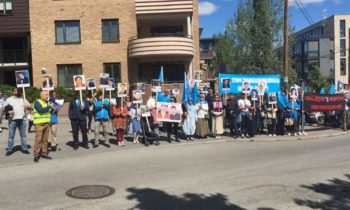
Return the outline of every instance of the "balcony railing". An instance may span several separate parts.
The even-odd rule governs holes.
[[[174,56],[189,57],[193,57],[194,53],[194,42],[192,36],[186,37],[161,37],[139,38],[135,37],[129,40],[129,57],[133,58],[137,58],[153,56]]]
[[[14,65],[28,63],[29,59],[28,57],[29,53],[27,49],[18,49],[14,50],[0,50],[0,64],[4,65],[8,64],[10,65]]]
[[[137,15],[150,14],[155,14],[174,13],[182,13],[193,12],[193,0],[135,0],[136,13]]]

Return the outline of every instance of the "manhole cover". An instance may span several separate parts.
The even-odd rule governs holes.
[[[97,199],[106,197],[112,195],[115,191],[112,187],[100,185],[83,185],[85,186],[81,186],[75,187],[66,191],[66,195],[73,198],[82,199]]]

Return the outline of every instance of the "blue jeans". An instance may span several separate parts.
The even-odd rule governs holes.
[[[8,145],[8,151],[12,151],[14,143],[14,139],[16,131],[17,126],[18,127],[21,139],[21,145],[22,151],[28,150],[27,142],[26,131],[27,124],[26,120],[21,119],[17,119],[16,120],[12,120],[9,122],[9,126]]]

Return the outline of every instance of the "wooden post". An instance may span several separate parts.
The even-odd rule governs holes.
[[[102,101],[104,101],[105,93],[105,88],[102,88]]]
[[[79,90],[80,96],[80,101],[81,107],[80,107],[82,111],[84,107],[82,95],[82,90]]]
[[[26,96],[25,87],[22,87],[23,98],[25,102],[26,99]]]

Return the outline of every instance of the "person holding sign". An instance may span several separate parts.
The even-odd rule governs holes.
[[[13,152],[14,140],[16,130],[18,127],[19,131],[21,140],[21,147],[22,153],[26,154],[30,154],[28,150],[26,132],[27,123],[26,118],[25,111],[28,110],[32,110],[32,108],[27,100],[23,99],[21,94],[20,89],[14,88],[12,92],[12,96],[8,98],[7,99],[3,105],[4,109],[5,109],[10,106],[12,111],[8,111],[12,119],[9,122],[8,129],[9,127],[8,136],[8,143],[6,156],[10,156]]]
[[[196,107],[193,103],[193,101],[191,97],[189,100],[188,98],[188,102],[186,105],[187,111],[187,115],[183,125],[183,130],[186,135],[187,142],[188,141],[193,140],[193,136],[195,132],[196,129],[197,113]],[[176,108],[175,106],[175,110],[176,112]]]
[[[276,129],[277,118],[277,114],[276,116],[277,110],[277,104],[275,99],[274,101],[271,95],[269,95],[268,98],[268,100],[265,100],[264,108],[265,108],[266,117],[266,121],[268,129],[268,135],[271,136],[276,136],[276,132],[277,128]]]
[[[113,121],[114,125],[114,127],[116,130],[116,135],[117,145],[120,147],[125,146],[124,139],[124,133],[126,128],[128,113],[127,107],[126,106],[122,106],[121,99],[117,104],[113,106],[113,108],[112,113],[114,117]]]
[[[221,136],[224,132],[223,123],[223,105],[219,94],[216,94],[215,97],[213,104],[212,117],[212,131],[215,137],[216,138],[220,138],[220,134]]]
[[[87,114],[89,110],[89,105],[88,101],[84,100],[83,100],[79,97],[80,93],[76,92],[73,99],[70,103],[69,106],[68,113],[71,124],[74,143],[73,141],[73,147],[76,151],[79,147],[79,128],[80,130],[82,135],[83,141],[83,147],[87,149],[89,149],[88,143],[87,128]]]
[[[130,111],[130,116],[132,124],[133,136],[133,142],[134,144],[139,143],[139,136],[141,133],[141,119],[142,113],[140,107],[139,109],[139,104],[136,103],[135,105],[134,103]]]
[[[238,109],[238,102],[235,95],[232,92],[229,96],[229,98],[225,107],[226,107],[226,115],[227,115],[229,119],[230,129],[230,133],[233,138],[238,138],[238,129],[241,122],[240,111],[240,109]]]
[[[16,77],[16,81],[17,87],[23,88],[26,87],[30,87],[29,77],[29,73],[28,70],[23,70],[19,71],[16,71],[15,73]]]
[[[95,134],[94,143],[94,147],[97,147],[99,144],[99,131],[101,126],[102,126],[104,138],[103,146],[110,147],[109,143],[107,127],[109,119],[110,106],[112,103],[107,99],[102,99],[102,95],[101,94],[97,94],[96,100],[93,104],[93,111],[95,114],[95,130],[94,128]]]
[[[52,110],[56,110],[55,106],[54,108],[54,103],[49,103],[49,93],[46,91],[41,91],[40,95],[40,99],[37,100],[34,104],[34,112],[33,114],[34,118],[33,123],[35,127],[35,132],[36,134],[34,148],[34,162],[39,162],[40,157],[48,160],[52,159],[48,154],[48,141],[50,129],[51,113]]]
[[[206,138],[209,132],[208,122],[209,116],[209,107],[207,101],[205,100],[205,96],[206,95],[202,94],[200,96],[200,102],[196,105],[197,107],[197,117],[196,132],[196,136],[198,136],[200,138]]]

